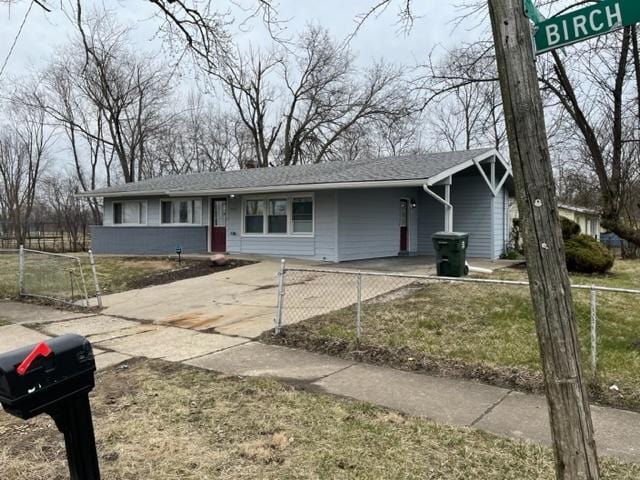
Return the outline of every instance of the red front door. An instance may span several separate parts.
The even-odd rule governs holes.
[[[408,247],[407,243],[408,243],[407,237],[408,229],[408,221],[409,207],[408,200],[402,198],[400,206],[400,252],[406,252]]]
[[[210,248],[212,252],[226,252],[226,211],[227,203],[226,199],[212,199],[211,210],[211,244]]]

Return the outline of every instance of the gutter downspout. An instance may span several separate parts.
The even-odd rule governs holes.
[[[450,184],[445,184],[445,199],[444,199],[430,189],[428,185],[424,183],[423,190],[433,198],[440,203],[445,206],[445,217],[444,228],[445,232],[452,232],[453,218],[453,207],[450,202]]]

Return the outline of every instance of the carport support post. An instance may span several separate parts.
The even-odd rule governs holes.
[[[25,256],[24,245],[20,245],[19,250],[19,283],[18,287],[19,291],[19,296],[22,296],[24,293],[24,278],[25,260]]]
[[[96,298],[98,307],[102,308],[103,304],[102,303],[102,296],[99,284],[96,267],[95,260],[93,253],[91,249],[88,250],[89,259],[92,271],[94,281]]]
[[[278,273],[278,289],[276,310],[275,325],[274,331],[276,335],[280,334],[282,323],[283,306],[284,298],[284,278],[286,270],[286,263],[285,259],[281,259],[280,269]]]
[[[526,16],[522,0],[488,0],[502,97],[517,199],[522,225],[531,295],[543,369],[555,459],[556,478],[560,480],[595,480],[600,476],[589,403],[582,372],[576,322],[559,221],[555,188],[533,48],[531,24]]]

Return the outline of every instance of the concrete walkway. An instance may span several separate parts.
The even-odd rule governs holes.
[[[156,325],[105,315],[94,315],[66,320],[58,320],[36,326],[38,331],[19,324],[0,327],[0,353],[56,335],[72,332],[87,336],[93,343],[99,368],[107,368],[135,356],[165,359],[227,374],[243,376],[265,376],[300,385],[309,390],[348,397],[448,424],[480,429],[504,436],[548,444],[550,437],[545,397],[524,394],[471,381],[442,378],[351,362],[328,356],[254,342],[242,337],[200,332],[189,329]],[[593,407],[593,418],[600,455],[615,456],[627,461],[640,462],[640,414],[611,408]]]

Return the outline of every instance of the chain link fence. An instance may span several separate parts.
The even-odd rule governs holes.
[[[280,269],[274,331],[278,335],[284,326],[322,317],[329,336],[332,328],[343,328],[347,323],[356,340],[360,341],[369,328],[376,331],[376,335],[391,338],[403,329],[403,319],[419,316],[426,327],[452,315],[465,316],[465,296],[473,294],[477,298],[485,298],[480,302],[498,304],[505,296],[516,295],[522,304],[529,302],[528,281],[522,281],[466,277],[460,278],[447,278],[428,275],[413,275],[407,274],[310,268],[288,268],[283,261]],[[598,363],[598,349],[610,341],[608,337],[617,335],[604,325],[603,330],[607,338],[599,338],[600,321],[597,309],[602,308],[607,317],[614,315],[626,315],[635,295],[640,301],[640,290],[592,285],[572,285],[578,320],[588,328],[590,363],[592,373],[596,374]],[[458,302],[450,299],[450,303],[435,303],[426,310],[418,297],[432,294],[424,288],[430,285],[444,286]],[[640,332],[637,344],[629,347],[640,349]],[[509,311],[498,314],[508,316]]]
[[[17,296],[19,292],[19,249],[0,248],[0,299],[13,298]]]
[[[96,305],[101,307],[101,294],[94,259],[90,250],[87,255],[80,256],[52,253],[29,249],[22,247],[18,249],[0,249],[0,298],[28,297],[37,298],[78,307],[90,307],[90,299],[88,292],[87,281],[95,288],[90,288],[93,297],[95,291]]]

